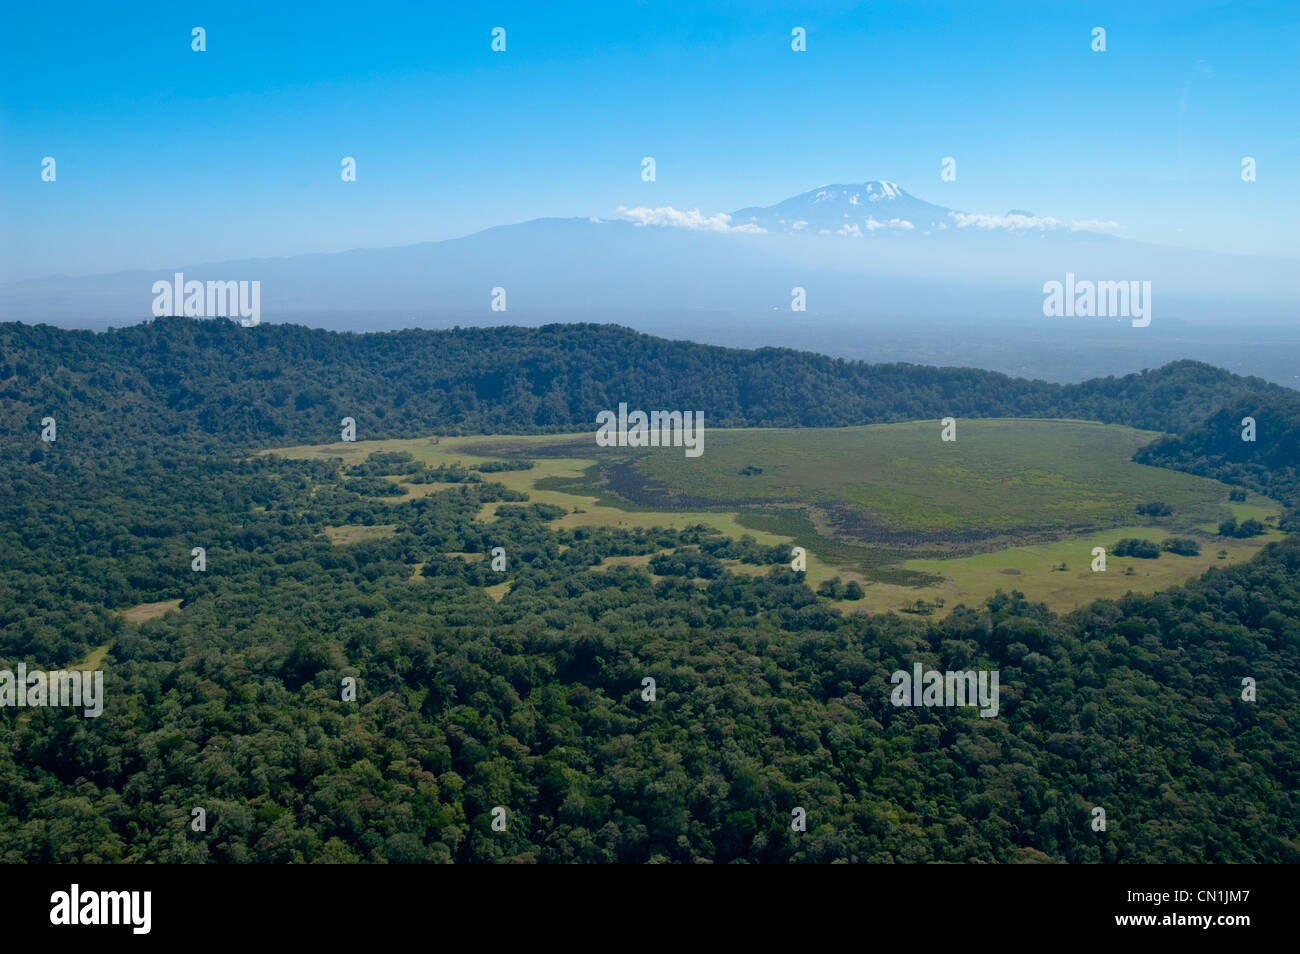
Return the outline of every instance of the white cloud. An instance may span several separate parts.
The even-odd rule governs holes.
[[[891,219],[886,222],[881,222],[870,216],[866,221],[865,226],[869,231],[873,231],[883,228],[888,228],[899,229],[905,231],[910,231],[914,230],[914,226],[912,222],[895,218]]]
[[[1109,220],[1072,220],[1066,223],[1049,216],[1034,216],[1019,214],[1000,215],[984,214],[972,214],[950,211],[949,216],[954,219],[958,228],[1022,230],[1032,229],[1043,230],[1066,228],[1072,231],[1082,231],[1111,232],[1122,231],[1124,227],[1119,223]]]
[[[1124,226],[1112,220],[1102,220],[1091,219],[1087,220],[1071,220],[1070,227],[1073,231],[1083,230],[1101,232],[1116,232],[1124,230]]]
[[[980,229],[1046,229],[1062,227],[1063,223],[1051,217],[1029,216],[1018,214],[1007,215],[981,214],[972,214],[950,211],[949,216],[955,220],[958,228],[974,227]]]
[[[631,208],[619,206],[616,212],[621,216],[632,221],[638,226],[653,225],[701,231],[744,233],[762,233],[767,231],[753,223],[736,226],[730,225],[731,215],[724,213],[716,213],[710,216],[703,216],[698,209],[686,210],[678,210],[670,206],[658,208],[639,207]]]

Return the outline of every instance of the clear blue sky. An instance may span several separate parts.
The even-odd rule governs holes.
[[[430,241],[541,216],[612,215],[619,205],[675,206],[711,213],[773,203],[824,183],[889,179],[921,198],[970,211],[1004,213],[1013,207],[1059,218],[1117,220],[1131,238],[1210,249],[1300,257],[1300,3],[1291,2],[951,3],[625,3],[560,4],[312,3],[261,3],[6,4],[0,35],[0,280]],[[339,181],[343,156],[357,157],[358,182]],[[957,182],[939,181],[943,156],[957,158]],[[1241,182],[1241,157],[1258,161],[1258,182]],[[807,29],[807,53],[791,52],[790,30]],[[640,160],[657,159],[658,181],[641,182]],[[491,29],[507,29],[507,52],[491,52]],[[40,181],[44,156],[57,159],[57,182]],[[1089,48],[1095,25],[1107,29],[1106,53]],[[190,51],[195,25],[207,30],[207,52]]]

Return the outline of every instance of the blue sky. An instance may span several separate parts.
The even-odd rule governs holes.
[[[1200,248],[1300,258],[1300,6],[1293,2],[1055,3],[639,3],[443,5],[428,3],[278,5],[262,3],[7,5],[0,26],[0,280],[432,241],[541,216],[612,215],[620,204],[696,208],[707,214],[772,203],[825,183],[889,179],[923,199],[973,212],[1004,213],[1013,207],[1066,220],[1116,220],[1129,238]],[[957,158],[957,182],[940,182],[940,159]],[[358,182],[339,180],[343,156],[357,158]],[[1241,182],[1241,157],[1257,159],[1258,181]],[[641,181],[641,157],[657,159],[657,182]],[[57,159],[57,182],[40,181],[44,156]],[[207,52],[190,51],[194,26],[206,28]],[[794,26],[807,29],[807,52],[789,48]],[[1090,49],[1094,26],[1107,29],[1107,52]],[[507,52],[489,49],[496,25],[506,28]]]

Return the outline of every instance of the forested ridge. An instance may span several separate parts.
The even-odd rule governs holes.
[[[1300,402],[1293,393],[1273,394],[1219,408],[1191,427],[1159,439],[1140,450],[1134,458],[1139,462],[1197,473],[1244,486],[1285,501],[1294,508],[1300,499]],[[1254,440],[1243,440],[1247,419],[1253,422]]]
[[[945,417],[1073,417],[1181,434],[1217,410],[1268,400],[1290,407],[1300,394],[1273,384],[1186,360],[1142,373],[1069,385],[1024,380],[977,369],[852,362],[786,349],[739,350],[656,338],[613,325],[578,324],[353,334],[266,323],[248,329],[223,319],[161,318],[134,326],[100,333],[12,323],[0,324],[0,426],[6,442],[35,434],[42,416],[54,415],[66,440],[102,444],[146,436],[169,436],[178,441],[214,440],[257,447],[336,440],[342,416],[356,418],[359,438],[414,437],[429,433],[515,433],[593,429],[596,413],[630,400],[642,408],[702,410],[707,426],[842,426]]]
[[[785,351],[740,352],[670,342],[598,325],[342,336],[299,328],[166,319],[104,335],[0,325],[0,382],[5,448],[0,467],[0,667],[57,668],[107,644],[104,715],[90,720],[68,709],[0,709],[0,861],[717,861],[1300,862],[1300,545],[1287,538],[1247,565],[1219,570],[1168,592],[1101,602],[1060,617],[1009,592],[940,620],[839,612],[788,570],[788,554],[700,529],[647,531],[558,526],[559,509],[520,499],[483,471],[424,473],[397,455],[375,455],[360,467],[247,454],[254,446],[337,440],[340,417],[356,416],[361,437],[591,428],[595,411],[632,398],[647,406],[701,409],[713,424],[847,424],[947,414],[1086,417],[1170,431],[1160,459],[1285,494],[1295,446],[1262,466],[1217,434],[1254,409],[1262,422],[1288,418],[1292,392],[1187,361],[1139,375],[1063,387],[964,370],[859,365]],[[1001,713],[988,720],[967,709],[893,707],[888,674],[918,662],[934,668],[1000,670]],[[383,496],[383,475],[400,473],[451,485],[410,502]],[[124,607],[180,599],[181,610],[139,625],[124,621]],[[321,532],[335,526],[390,527],[386,534],[338,546]],[[667,553],[652,567],[601,566],[606,557]],[[768,567],[755,577],[718,568],[718,557]],[[505,574],[492,573],[485,555],[502,545],[510,558]],[[39,419],[57,416],[59,440],[39,442]],[[207,548],[208,571],[191,571],[191,546]],[[792,808],[807,809],[807,832],[790,830]],[[495,523],[477,519],[483,502],[501,502]],[[506,831],[491,830],[493,807],[508,809]],[[341,701],[340,682],[357,679],[357,701]],[[1242,700],[1242,677],[1257,680],[1258,700]],[[205,808],[207,831],[191,829],[192,808]],[[1089,825],[1095,806],[1107,811],[1107,832]],[[657,699],[643,699],[644,678],[656,680]],[[499,603],[486,589],[508,580]]]

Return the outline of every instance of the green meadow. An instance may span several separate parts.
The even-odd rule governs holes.
[[[1131,461],[1133,453],[1158,435],[1151,432],[1089,422],[1001,419],[957,421],[956,441],[942,442],[938,420],[846,428],[706,430],[703,456],[688,459],[681,448],[599,448],[591,435],[490,436],[360,442],[288,448],[274,452],[293,457],[336,457],[358,464],[374,451],[404,451],[433,466],[525,457],[535,463],[529,470],[488,473],[485,478],[566,510],[557,526],[676,527],[706,524],[733,538],[748,534],[761,543],[800,545],[808,551],[807,581],[814,587],[834,576],[864,584],[864,598],[836,603],[847,610],[943,613],[960,603],[976,605],[997,590],[1018,590],[1063,611],[1095,599],[1166,588],[1209,568],[1248,560],[1279,531],[1250,539],[1225,539],[1215,535],[1219,521],[1231,516],[1275,523],[1280,508],[1268,499],[1251,493],[1245,503],[1229,502],[1227,484]],[[1110,552],[1121,537],[1161,542],[1170,536],[1191,537],[1201,546],[1197,557],[1162,553],[1158,559],[1116,557]],[[330,528],[330,538],[341,545],[389,528]],[[403,484],[397,475],[400,502],[442,491],[442,485]],[[1136,507],[1153,502],[1165,503],[1173,512],[1159,519],[1139,516]],[[1091,569],[1094,546],[1108,551],[1105,573]],[[478,518],[491,523],[500,504],[485,504]]]
[[[1180,523],[1219,515],[1227,492],[1216,482],[1131,462],[1132,453],[1158,436],[1151,432],[1076,421],[975,420],[958,422],[955,442],[941,442],[939,422],[914,422],[839,429],[708,431],[705,455],[695,460],[663,450],[637,458],[636,471],[648,481],[645,489],[627,483],[632,494],[669,503],[676,499],[720,505],[794,505],[814,514],[816,523],[850,539],[909,538],[933,541],[1032,532],[1133,524],[1136,504],[1152,501],[1169,503]],[[655,482],[669,489],[656,494]]]

